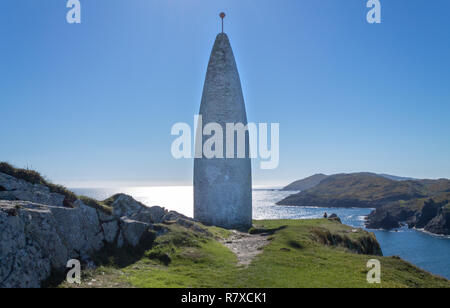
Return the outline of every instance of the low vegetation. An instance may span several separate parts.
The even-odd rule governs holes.
[[[107,214],[112,214],[112,208],[109,206],[114,202],[116,195],[104,201],[100,201],[84,196],[78,196],[74,193],[63,186],[54,184],[48,180],[43,177],[39,172],[33,170],[17,168],[5,162],[0,162],[0,173],[3,173],[9,175],[18,179],[23,180],[32,184],[37,184],[45,186],[49,188],[50,192],[60,194],[65,196],[64,202],[64,206],[69,207],[73,207],[73,203],[78,199],[88,206],[102,211]]]
[[[106,214],[111,215],[113,214],[113,209],[104,202],[106,201],[99,201],[89,197],[85,196],[79,196],[78,198],[86,205],[90,207],[94,208],[103,212]]]
[[[131,264],[122,267],[115,263],[101,266],[95,270],[85,271],[81,286],[70,285],[63,283],[60,287],[180,287],[184,288],[199,287],[218,287],[222,288],[243,287],[356,287],[370,288],[391,287],[450,287],[450,282],[446,279],[434,276],[396,257],[385,257],[352,253],[347,247],[339,245],[335,246],[321,242],[314,230],[320,230],[336,236],[346,237],[355,243],[368,234],[364,231],[354,232],[353,228],[323,219],[318,220],[289,220],[255,221],[256,227],[252,230],[266,233],[268,243],[248,267],[238,266],[237,257],[222,244],[222,236],[229,237],[230,231],[206,227],[207,232],[200,232],[174,224],[165,225],[167,232],[155,240],[152,247],[143,254],[142,258]],[[367,284],[366,277],[368,270],[366,266],[368,260],[374,258],[380,260],[382,268],[382,284]]]
[[[24,169],[16,168],[9,164],[5,162],[0,162],[0,172],[28,182],[32,184],[38,184],[43,185],[49,188],[50,192],[55,193],[61,194],[65,196],[64,205],[68,207],[72,207],[73,202],[77,201],[77,196],[72,192],[63,186],[54,184],[44,178],[41,174],[36,171],[28,169]]]
[[[112,196],[103,201],[102,203],[107,206],[111,206],[117,199],[121,194],[116,194]]]

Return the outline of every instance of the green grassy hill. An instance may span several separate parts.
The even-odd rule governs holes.
[[[204,229],[194,228],[186,228],[175,223],[161,226],[168,229],[167,233],[156,240],[153,247],[147,250],[143,256],[130,262],[123,262],[118,256],[111,258],[100,267],[95,270],[84,272],[82,285],[78,286],[63,284],[59,287],[212,287],[216,288],[237,287],[332,287],[345,288],[354,287],[369,288],[392,287],[399,288],[420,287],[450,287],[450,281],[432,275],[398,258],[358,254],[354,252],[377,247],[377,243],[373,235],[360,229],[355,230],[336,221],[322,220],[290,220],[256,221],[257,229],[270,234],[266,239],[268,243],[248,267],[238,265],[237,256],[222,244],[232,235],[228,230],[200,226]],[[366,265],[368,260],[374,258],[381,261],[382,284],[369,284],[366,280],[367,270]]]
[[[352,174],[341,174],[330,176],[323,180],[316,186],[312,188],[290,196],[279,202],[278,205],[307,206],[336,207],[362,207],[375,208],[380,207],[389,203],[402,200],[405,201],[433,196],[440,193],[450,191],[450,181],[445,179],[439,180],[418,180],[396,181],[371,173],[356,173]]]
[[[283,190],[288,191],[303,191],[312,188],[316,186],[322,181],[328,177],[327,175],[321,174],[316,174],[314,175],[301,180],[296,181],[290,184],[283,188]]]

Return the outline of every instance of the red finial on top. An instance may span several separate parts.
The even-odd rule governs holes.
[[[223,12],[221,12],[220,15],[219,15],[222,20],[222,34],[224,31],[224,25],[223,27],[224,23],[223,21],[226,16],[227,15]]]

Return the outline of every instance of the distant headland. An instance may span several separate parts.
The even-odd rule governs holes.
[[[285,187],[284,190],[301,190],[301,192],[291,195],[277,203],[278,205],[350,208],[350,207],[371,208],[376,209],[368,216],[367,227],[375,229],[395,229],[406,223],[410,228],[419,228],[435,234],[450,235],[450,180],[446,179],[431,180],[427,179],[413,179],[382,174],[366,173],[354,173],[350,174],[339,174],[327,176],[321,173],[293,183]]]

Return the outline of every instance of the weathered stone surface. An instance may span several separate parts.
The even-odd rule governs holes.
[[[108,243],[113,244],[116,239],[118,235],[119,229],[119,223],[116,221],[110,221],[112,222],[107,222],[102,224],[103,232],[105,241]]]
[[[57,194],[51,194],[48,188],[41,185],[34,185],[0,173],[0,287],[40,287],[42,281],[48,278],[53,270],[63,271],[69,259],[78,259],[87,267],[95,266],[91,259],[93,253],[103,248],[106,243],[122,247],[135,247],[142,243],[152,243],[155,235],[163,234],[164,230],[159,225],[153,233],[153,223],[159,223],[171,218],[185,217],[175,212],[169,212],[160,207],[153,207],[149,208],[126,195],[116,195],[112,204],[113,210],[113,216],[94,208],[90,207],[79,200],[73,202],[74,208],[63,207],[64,196]],[[15,200],[21,197],[25,200]]]
[[[124,247],[125,243],[124,236],[123,238],[123,234],[124,233],[120,232],[117,242],[117,247],[120,248]]]
[[[113,209],[113,216],[118,219],[124,216],[137,221],[148,223],[160,223],[164,221],[166,216],[169,212],[162,207],[156,206],[148,207],[132,198],[133,197],[123,194],[119,194],[115,196],[114,195],[115,201],[110,205]]]
[[[18,190],[24,190],[29,191],[33,190],[35,185],[34,185],[23,180],[18,179],[9,175],[2,173],[0,173],[0,186],[7,190],[7,191]],[[47,187],[44,188],[48,191]]]
[[[51,193],[48,187],[38,184],[32,184],[27,182],[2,173],[0,173],[0,185],[4,190],[0,192],[0,200],[12,200],[10,201],[19,200],[28,201],[36,203],[49,205],[56,206],[63,206],[63,202],[65,198],[63,195],[56,193]]]
[[[139,243],[143,235],[150,229],[151,225],[146,223],[140,222],[126,218],[125,216],[120,219],[120,229],[121,227],[123,237],[126,243],[135,248]]]
[[[0,287],[39,287],[41,281],[50,275],[52,268],[61,269],[67,260],[67,250],[60,240],[55,229],[55,222],[49,210],[39,206],[34,206],[28,203],[20,202],[10,202],[0,201]]]
[[[73,209],[58,207],[49,207],[49,208],[53,215],[56,222],[56,228],[62,240],[66,246],[70,248],[70,256],[77,257],[87,255],[102,248],[104,238],[96,210],[85,205],[80,201],[77,201],[78,207]]]
[[[130,216],[131,219],[143,222],[150,223],[160,223],[165,220],[164,219],[168,212],[163,208],[158,206],[154,206],[154,207],[147,208],[147,207],[143,209],[137,213]]]
[[[135,215],[139,213],[144,209],[146,208],[146,206],[132,198],[133,197],[123,194],[119,194],[115,196],[114,195],[115,199],[111,206],[113,209],[113,214],[116,218],[120,218],[124,216],[130,217],[131,215]]]
[[[251,161],[249,155],[249,145],[248,132],[245,137],[245,153],[244,158],[237,158],[237,149],[227,149],[226,137],[225,135],[227,123],[247,125],[247,119],[244,100],[239,76],[231,45],[226,34],[222,33],[217,36],[211,55],[207,71],[199,114],[202,116],[202,123],[198,123],[200,132],[210,123],[216,123],[221,126],[223,134],[223,153],[219,153],[220,157],[210,159],[206,157],[196,158],[194,162],[194,219],[209,225],[214,225],[226,228],[251,228],[252,222]],[[200,149],[211,136],[196,136],[196,143]],[[227,151],[235,154],[233,159],[225,159]]]
[[[175,221],[179,219],[180,218],[187,220],[189,220],[193,221],[195,220],[179,213],[174,211],[169,211],[171,212],[167,212],[166,215],[163,216],[162,221]]]
[[[140,215],[147,222],[141,222],[123,217],[119,219],[96,210],[87,206],[78,200],[75,208],[69,208],[50,206],[22,201],[0,201],[0,287],[39,287],[41,282],[50,276],[52,270],[64,270],[68,260],[74,258],[79,259],[87,264],[92,263],[89,257],[92,253],[101,249],[105,243],[115,244],[120,248],[126,245],[133,247],[137,246],[153,226],[150,222],[157,218],[162,221],[161,215],[166,216],[166,211],[159,207],[147,209]],[[141,208],[136,206],[137,202],[129,197],[121,199],[121,207],[131,216],[136,217],[138,213],[133,213],[133,209],[141,212]],[[131,204],[127,205],[125,200],[129,200]]]

